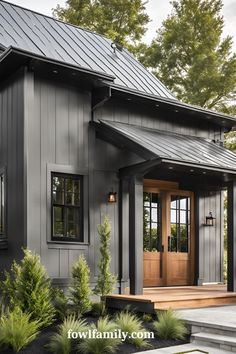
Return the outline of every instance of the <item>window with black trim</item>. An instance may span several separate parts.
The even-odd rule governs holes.
[[[52,240],[70,241],[83,242],[83,200],[82,196],[83,186],[83,177],[81,176],[68,174],[56,173],[52,173],[52,184],[51,188],[52,196],[51,194],[52,202]]]
[[[5,176],[3,172],[1,173],[0,174],[0,241],[4,241],[6,240],[6,236],[5,219]]]

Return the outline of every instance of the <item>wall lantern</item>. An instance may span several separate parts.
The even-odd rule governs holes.
[[[116,203],[117,199],[117,193],[115,192],[109,192],[108,197],[108,203]]]
[[[212,212],[209,212],[209,216],[206,216],[206,221],[205,226],[214,226],[214,220],[217,218],[213,217]]]

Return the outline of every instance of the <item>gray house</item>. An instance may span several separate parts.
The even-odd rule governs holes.
[[[130,290],[130,294],[141,294],[144,287],[196,285],[223,282],[223,191],[228,190],[228,291],[236,291],[236,155],[223,147],[224,133],[230,131],[236,124],[235,118],[179,102],[172,94],[125,49],[102,36],[0,0],[0,208],[0,270],[8,269],[13,259],[19,260],[22,256],[22,246],[27,247],[41,255],[42,260],[55,284],[64,286],[68,283],[71,266],[81,253],[85,254],[91,269],[91,283],[96,281],[99,250],[97,228],[106,213],[110,217],[112,228],[111,252],[112,256],[112,271],[118,275],[117,291],[121,294]]]

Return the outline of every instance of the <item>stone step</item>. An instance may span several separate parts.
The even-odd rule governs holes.
[[[236,352],[236,338],[231,336],[227,336],[227,335],[213,333],[199,332],[200,333],[195,333],[191,335],[191,342],[197,345],[204,345],[224,350],[227,350],[231,352]]]
[[[219,322],[217,323],[210,323],[203,321],[192,321],[184,319],[184,322],[188,325],[190,329],[190,333],[194,334],[197,333],[208,333],[217,334],[225,336],[234,337],[236,338],[236,327],[234,326],[227,325]]]

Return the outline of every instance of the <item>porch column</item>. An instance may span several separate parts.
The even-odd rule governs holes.
[[[228,222],[227,229],[228,235],[227,233],[228,238],[227,242],[228,262],[227,279],[228,277],[227,290],[230,291],[236,291],[236,182],[234,181],[229,183],[227,191],[228,191],[227,208],[227,216]]]
[[[134,295],[143,293],[143,177],[137,176],[132,176],[130,179],[129,214],[129,257],[130,279],[130,294]]]

